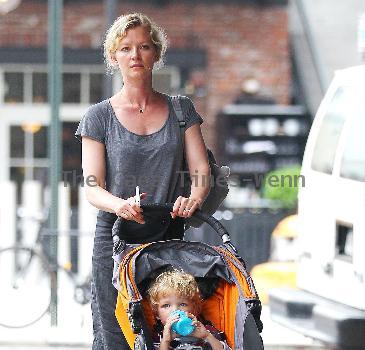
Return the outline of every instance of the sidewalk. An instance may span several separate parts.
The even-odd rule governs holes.
[[[25,328],[17,329],[11,329],[0,327],[0,350],[11,349],[43,349],[49,347],[56,350],[73,349],[91,349],[92,339],[92,327],[90,305],[81,306],[76,305],[71,314],[70,312],[67,318],[60,315],[57,327],[50,327],[50,316],[48,314],[35,324]]]
[[[90,305],[83,306],[75,306],[70,314],[68,310],[68,317],[62,317],[62,312],[60,312],[60,321],[58,327],[50,327],[50,321],[49,316],[46,316],[36,324],[26,328],[20,329],[14,329],[0,328],[0,350],[10,349],[15,350],[35,349],[70,350],[78,350],[91,349],[92,337],[92,327]],[[324,349],[310,339],[288,329],[278,324],[270,319],[269,308],[263,307],[262,319],[264,323],[264,330],[262,334],[266,350],[319,349]]]

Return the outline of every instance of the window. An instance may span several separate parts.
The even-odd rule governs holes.
[[[47,158],[48,154],[48,127],[41,127],[38,131],[34,133],[33,137],[34,153],[34,158]]]
[[[350,224],[341,223],[337,222],[336,225],[336,255],[337,257],[345,260],[352,261],[353,255],[353,226]]]
[[[48,78],[47,67],[44,65],[29,65],[25,66],[15,65],[5,65],[1,67],[4,73],[0,73],[0,83],[4,81],[4,103],[48,103]],[[63,95],[62,99],[63,103],[92,104],[100,102],[104,97],[104,80],[105,74],[103,65],[65,65],[63,68],[63,73],[62,77],[63,85],[62,89]],[[165,67],[158,70],[153,73],[153,87],[157,90],[169,94],[176,94],[180,87],[180,72],[178,68],[174,67]],[[113,85],[116,91],[120,89],[122,83],[118,74],[113,79]],[[0,91],[2,90],[0,85]]]
[[[21,125],[14,125],[10,127],[10,180],[11,180],[17,183],[17,199],[19,204],[21,201],[21,185],[24,180],[39,180],[45,187],[48,183],[47,174],[49,167],[49,162],[47,158],[47,153],[48,127],[35,123],[26,123]]]
[[[5,89],[4,101],[8,103],[15,103],[24,102],[24,74],[21,72],[5,72],[4,75],[4,84],[5,82],[4,91]]]
[[[80,103],[81,93],[81,74],[79,73],[64,73],[63,76],[63,102],[66,103]]]
[[[339,140],[346,115],[350,112],[349,107],[353,101],[350,93],[342,88],[339,88],[336,92],[333,98],[329,104],[325,115],[322,121],[315,145],[314,150],[313,157],[311,165],[313,169],[324,173],[331,174],[333,170],[334,161]]]
[[[25,66],[15,65],[5,65],[1,67],[4,73],[0,73],[0,85],[2,81],[5,86],[0,86],[0,91],[4,91],[3,96],[4,100],[0,95],[0,102],[11,103],[48,103],[48,78],[47,67],[44,65],[29,65]],[[104,67],[100,66],[63,66],[63,103],[81,103],[90,104],[100,102],[103,98]]]
[[[33,73],[32,82],[32,102],[37,103],[46,103],[48,100],[48,98],[47,73],[41,73],[35,72]]]
[[[101,101],[103,97],[104,74],[98,73],[90,73],[90,82],[89,89],[90,103],[96,103]]]
[[[10,126],[10,180],[17,182],[17,195],[18,203],[21,203],[21,186],[24,180],[33,180],[40,181],[44,187],[49,185],[49,171],[50,161],[48,157],[48,126],[35,123],[25,123],[21,125],[14,125]],[[71,190],[74,201],[77,197],[78,185],[82,180],[81,157],[81,143],[77,142],[74,136],[74,134],[79,122],[64,122],[62,125],[62,146],[63,160],[62,169],[63,173],[61,179],[71,185]]]
[[[24,132],[20,126],[11,126],[10,129],[10,138],[11,142],[10,147],[10,157],[13,158],[23,158],[25,155],[24,151],[25,147],[25,141]]]
[[[365,181],[365,139],[364,135],[365,125],[365,120],[364,116],[365,108],[365,102],[359,91],[354,91],[353,96],[358,98],[354,100],[350,110],[351,116],[348,123],[348,128],[344,146],[344,152],[341,160],[340,175],[343,177],[355,180]]]

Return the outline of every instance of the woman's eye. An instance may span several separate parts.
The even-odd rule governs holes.
[[[129,50],[129,48],[127,47],[123,47],[120,49],[120,51],[124,51],[125,52]]]
[[[141,45],[141,48],[147,50],[151,47],[147,44],[143,44],[145,45]]]

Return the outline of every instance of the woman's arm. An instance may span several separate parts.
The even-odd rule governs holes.
[[[101,210],[116,214],[126,219],[136,221],[140,223],[144,223],[143,217],[141,213],[142,210],[138,206],[133,198],[123,199],[115,196],[105,190],[105,175],[106,171],[105,162],[105,145],[88,137],[82,137],[82,164],[86,197],[90,204]]]
[[[192,181],[190,197],[191,198],[197,199],[203,202],[209,192],[210,186],[210,169],[208,161],[207,152],[199,124],[195,124],[185,131],[185,155],[189,169],[190,176]]]
[[[208,194],[210,189],[210,168],[208,160],[206,147],[203,138],[199,124],[194,124],[185,131],[185,155],[189,170],[190,176],[192,181],[191,188],[191,192],[189,198],[179,197],[175,202],[173,210],[173,217],[179,216],[186,217],[190,217],[196,209],[200,207]],[[184,212],[185,208],[190,210]]]

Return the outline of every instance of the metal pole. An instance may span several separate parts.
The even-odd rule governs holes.
[[[116,12],[117,8],[116,4],[116,0],[105,0],[105,11],[106,23],[106,27],[109,28],[114,21],[116,17]],[[104,78],[104,98],[109,98],[113,93],[113,77],[110,75],[105,75]]]
[[[50,162],[49,181],[51,189],[49,227],[51,233],[50,240],[50,253],[53,261],[57,261],[57,239],[58,217],[58,184],[60,180],[62,159],[61,150],[61,130],[59,118],[59,106],[62,100],[62,57],[63,53],[62,48],[62,16],[63,0],[48,0],[48,92],[51,114],[49,131],[48,146]],[[57,326],[57,272],[55,279],[51,284],[51,304],[50,308],[51,316],[51,326]]]

